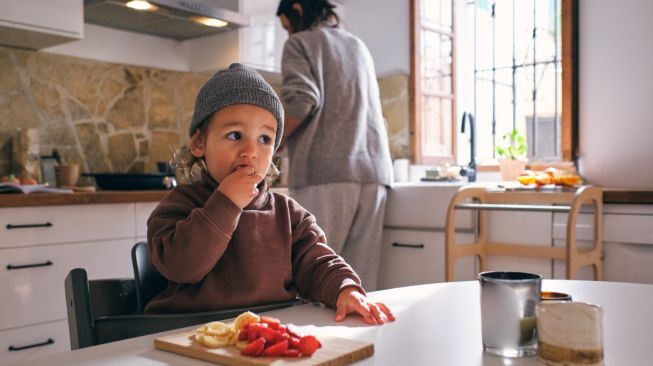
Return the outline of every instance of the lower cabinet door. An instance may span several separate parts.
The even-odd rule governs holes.
[[[64,281],[69,271],[75,268],[85,268],[90,279],[122,277],[123,278],[133,278],[133,269],[131,263],[131,249],[134,244],[134,239],[125,239],[94,242],[0,249],[0,308],[3,312],[0,316],[0,331],[32,324],[40,324],[60,319],[65,319],[67,315],[65,300]]]
[[[604,250],[605,254],[604,265],[604,281],[641,283],[644,284],[653,284],[653,270],[650,269],[653,262],[653,245],[647,244],[633,244],[609,242],[604,242]]]
[[[24,362],[28,360],[70,350],[69,332],[67,320],[57,321],[31,326],[16,328],[10,330],[0,331],[0,365],[12,363],[17,363]]]
[[[379,278],[379,288],[383,289],[444,281],[445,267],[444,233],[436,231],[416,230],[384,229]],[[471,257],[461,259],[456,265],[456,280],[470,280],[475,278],[475,260]],[[457,234],[457,239],[461,242],[471,242],[474,234]]]

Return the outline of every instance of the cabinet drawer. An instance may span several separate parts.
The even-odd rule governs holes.
[[[394,229],[384,229],[383,242],[379,275],[379,287],[382,289],[437,282],[443,282],[445,270],[444,233],[433,231],[401,230]],[[461,259],[457,264],[456,273],[456,280],[472,280],[475,275],[475,262],[473,257]],[[456,235],[457,240],[462,243],[473,241],[473,234],[461,234]]]
[[[423,228],[433,229],[444,228],[449,203],[460,187],[460,185],[445,185],[396,185],[389,190],[384,221],[384,225],[392,227]],[[475,215],[472,210],[457,210],[455,227],[459,229],[468,229],[473,228]]]
[[[147,221],[151,213],[157,206],[159,202],[140,202],[135,204],[136,226],[136,238],[147,237]]]
[[[0,332],[0,365],[11,363],[17,363],[24,362],[28,360],[70,350],[70,345],[68,324],[66,320],[53,322],[1,331]],[[29,346],[35,347],[23,348]]]
[[[638,244],[653,244],[653,214],[636,214],[604,213],[603,218],[603,238],[604,242],[614,242]],[[576,236],[577,240],[593,240],[594,220],[593,214],[580,214],[577,220],[576,229]],[[568,214],[556,214],[554,221],[554,227],[553,234],[555,239],[565,239]]]
[[[134,244],[133,239],[125,239],[88,243],[67,244],[8,249],[0,249],[0,308],[2,312],[0,319],[0,330],[67,318],[64,289],[64,279],[72,268],[86,268],[90,279],[118,277],[134,278],[129,251]],[[49,265],[8,270],[7,266],[23,266],[31,264],[49,263]]]
[[[135,238],[135,221],[134,204],[105,204],[29,207],[6,208],[0,209],[0,248],[82,241],[122,238]]]

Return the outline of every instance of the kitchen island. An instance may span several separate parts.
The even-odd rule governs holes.
[[[310,334],[356,339],[374,343],[375,352],[372,357],[360,361],[355,365],[425,365],[538,365],[537,357],[506,359],[482,352],[479,289],[477,281],[464,282],[431,284],[373,292],[369,296],[390,306],[397,317],[397,321],[380,326],[365,325],[360,318],[351,316],[339,324],[334,321],[334,310],[310,304],[269,312],[265,314],[277,317],[283,322],[298,325],[301,331]],[[569,293],[577,301],[602,305],[604,312],[603,318],[605,365],[649,365],[653,355],[653,338],[648,336],[653,326],[650,310],[653,306],[653,285],[561,280],[543,280],[543,290]],[[15,364],[40,366],[44,364],[58,366],[125,365],[153,366],[174,365],[213,365],[206,362],[154,349],[152,339],[164,334],[172,334],[195,329],[191,327],[178,330],[140,337],[74,351],[57,354],[44,359],[35,359]]]

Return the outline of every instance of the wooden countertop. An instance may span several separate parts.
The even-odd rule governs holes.
[[[611,188],[604,188],[603,197],[603,202],[607,204],[653,204],[653,189],[649,190],[635,190]]]
[[[164,190],[156,190],[154,191],[111,191],[83,192],[64,194],[42,193],[20,194],[4,194],[0,195],[0,207],[15,207],[38,206],[90,204],[124,203],[137,202],[158,202],[170,191]]]
[[[165,190],[157,190],[155,191],[101,191],[89,193],[53,194],[48,193],[16,194],[4,194],[0,195],[0,207],[46,206],[51,205],[101,204],[108,203],[149,202],[158,202],[169,192]],[[636,190],[612,188],[604,188],[603,197],[604,204],[653,204],[653,190]],[[279,188],[276,190],[280,191],[283,189]]]

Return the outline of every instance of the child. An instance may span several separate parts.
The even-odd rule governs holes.
[[[341,321],[350,313],[359,313],[369,324],[379,324],[396,319],[384,304],[369,302],[357,275],[347,263],[326,245],[326,238],[310,213],[289,197],[269,192],[265,177],[273,166],[271,162],[274,151],[278,148],[283,132],[283,109],[275,92],[253,68],[233,63],[227,70],[217,72],[199,91],[189,131],[190,137],[188,166],[199,165],[202,175],[192,184],[180,185],[168,194],[152,213],[148,221],[148,242],[152,263],[169,281],[168,287],[146,305],[145,313],[174,313],[207,311],[256,305],[293,299],[297,295],[336,308],[336,321]]]

